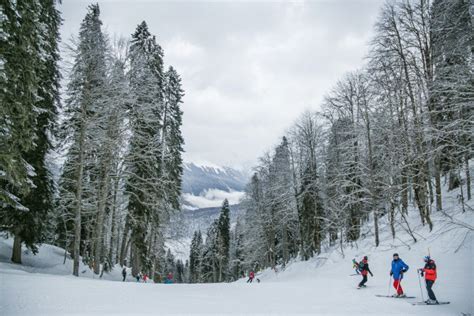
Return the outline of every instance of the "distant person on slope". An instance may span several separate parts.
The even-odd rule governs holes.
[[[365,255],[362,261],[361,261],[359,265],[359,269],[361,272],[362,277],[363,277],[361,282],[359,283],[358,288],[366,287],[365,283],[366,283],[368,279],[367,276],[369,272],[372,278],[373,277],[373,273],[371,271],[369,267],[368,261],[368,257],[366,256]]]
[[[123,283],[126,279],[127,273],[126,267],[124,267],[122,271],[123,281]]]
[[[409,267],[408,265],[404,263],[402,259],[400,259],[397,253],[394,253],[393,256],[393,262],[392,260],[390,275],[393,276],[394,281],[393,285],[397,292],[397,293],[392,296],[397,297],[406,297],[401,286],[401,281],[403,278],[403,274],[408,271]]]
[[[254,278],[255,278],[255,274],[254,271],[250,271],[249,276],[249,280],[248,278],[247,283],[252,283]]]
[[[165,284],[172,284],[173,282],[173,274],[170,272],[169,272],[165,280]]]
[[[423,276],[425,277],[426,287],[428,293],[429,299],[425,302],[428,304],[439,304],[434,293],[432,289],[432,287],[434,284],[437,277],[436,266],[435,262],[429,257],[431,256],[428,256],[424,257],[425,264],[424,268],[418,270],[423,278]]]

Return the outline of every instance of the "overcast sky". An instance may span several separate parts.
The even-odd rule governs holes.
[[[332,0],[287,2],[263,1],[207,1],[108,0],[99,2],[104,29],[111,35],[130,36],[137,24],[144,20],[148,23],[150,30],[164,50],[166,65],[173,65],[181,75],[185,92],[183,128],[185,143],[185,160],[200,163],[209,163],[239,167],[249,167],[267,150],[272,148],[296,118],[306,109],[317,110],[324,95],[344,73],[360,67],[367,52],[367,46],[382,0]],[[79,26],[91,1],[75,0],[63,0],[60,8],[64,22],[62,28],[63,41],[78,33]]]

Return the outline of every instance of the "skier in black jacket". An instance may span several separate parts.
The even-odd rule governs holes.
[[[122,271],[123,281],[124,282],[125,282],[127,274],[127,271],[125,266]]]
[[[369,272],[372,278],[373,276],[373,275],[369,267],[368,261],[368,257],[366,256],[365,255],[362,261],[359,265],[359,269],[363,278],[361,282],[360,282],[358,286],[359,290],[362,287],[366,287],[365,284],[367,281],[367,275]]]

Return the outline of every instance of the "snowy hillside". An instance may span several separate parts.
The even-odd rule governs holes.
[[[243,212],[240,206],[240,201],[244,194],[244,189],[249,177],[246,173],[229,167],[223,167],[208,163],[204,164],[193,163],[189,162],[184,164],[183,180],[182,187],[182,210],[179,214],[175,214],[171,220],[171,224],[167,231],[167,245],[176,257],[180,258],[184,261],[188,259],[191,240],[193,233],[199,230],[204,233],[213,221],[218,217],[224,199],[229,200],[231,215],[231,223],[235,223],[237,216]]]
[[[73,263],[69,255],[65,255],[64,249],[52,245],[44,244],[39,247],[39,252],[35,255],[29,250],[23,247],[22,265],[12,264],[10,260],[12,249],[13,239],[6,239],[0,236],[0,271],[2,282],[7,274],[13,272],[16,274],[45,274],[70,276],[71,274]],[[101,279],[106,280],[117,280],[121,279],[121,269],[118,265],[113,271],[104,274]],[[89,267],[80,262],[80,278],[100,278],[93,273]]]
[[[192,237],[195,231],[206,232],[212,222],[218,218],[221,208],[220,206],[218,207],[202,208],[195,210],[183,210],[173,218],[168,231],[168,236],[167,247],[169,247],[175,256],[183,260],[183,262],[189,258],[189,254]],[[239,204],[235,205],[230,205],[230,217],[231,227],[235,224],[238,217],[243,215],[245,211]]]
[[[222,167],[209,164],[204,165],[193,163],[186,163],[184,167],[182,187],[183,208],[192,210],[200,208],[207,208],[220,206],[225,198],[229,199],[230,204],[238,204],[240,199],[243,195],[243,192],[248,179],[246,173],[229,167]]]
[[[86,266],[81,266],[81,278],[70,276],[72,262],[68,258],[63,266],[64,251],[60,248],[47,245],[41,246],[39,254],[35,256],[24,249],[24,266],[8,263],[13,240],[0,240],[0,315],[66,315],[70,314],[91,315],[117,314],[124,315],[157,314],[276,314],[287,315],[303,313],[317,315],[466,315],[473,314],[473,250],[474,203],[470,201],[464,214],[460,209],[455,192],[445,194],[446,211],[451,217],[438,213],[433,214],[434,230],[430,233],[427,228],[420,225],[413,227],[418,240],[415,244],[408,234],[399,231],[396,238],[392,239],[386,218],[381,219],[381,245],[375,249],[370,225],[364,228],[365,237],[351,247],[339,248],[329,248],[317,258],[304,262],[295,260],[284,269],[278,266],[277,271],[267,270],[257,273],[261,283],[248,284],[242,279],[234,283],[208,284],[180,284],[172,285],[135,283],[130,276],[126,283],[99,281]],[[424,265],[422,259],[429,251],[438,265],[438,280],[433,288],[440,301],[451,301],[450,305],[434,306],[411,306],[411,302],[422,301],[416,270]],[[398,252],[400,256],[410,267],[402,284],[406,293],[417,297],[413,299],[375,298],[376,294],[392,294],[394,290],[389,283],[390,260],[393,252]],[[375,277],[369,279],[366,289],[355,289],[361,277],[353,275],[351,258],[359,259],[366,254],[369,258],[369,265]],[[103,275],[105,280],[121,281],[120,268],[118,267],[111,273]],[[410,222],[419,222],[415,208],[410,210]],[[426,293],[423,285],[423,295],[426,300]]]

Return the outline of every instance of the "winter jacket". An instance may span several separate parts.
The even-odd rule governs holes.
[[[437,277],[436,266],[434,260],[429,260],[425,265],[425,266],[422,270],[422,275],[424,274],[425,279],[431,281],[435,281]]]
[[[252,279],[256,276],[255,275],[253,271],[251,271],[249,275],[249,278]]]
[[[393,273],[393,279],[396,280],[401,280],[403,277],[403,273],[407,271],[408,271],[409,267],[408,265],[404,263],[402,259],[396,259],[398,260],[393,260],[391,266],[391,276]]]
[[[173,282],[173,277],[172,273],[169,273],[167,276],[166,281],[165,279],[165,284],[172,284]]]
[[[369,265],[367,260],[363,260],[361,263],[361,265],[359,267],[360,270],[362,275],[365,276],[369,273],[372,275],[372,272],[370,270]]]

